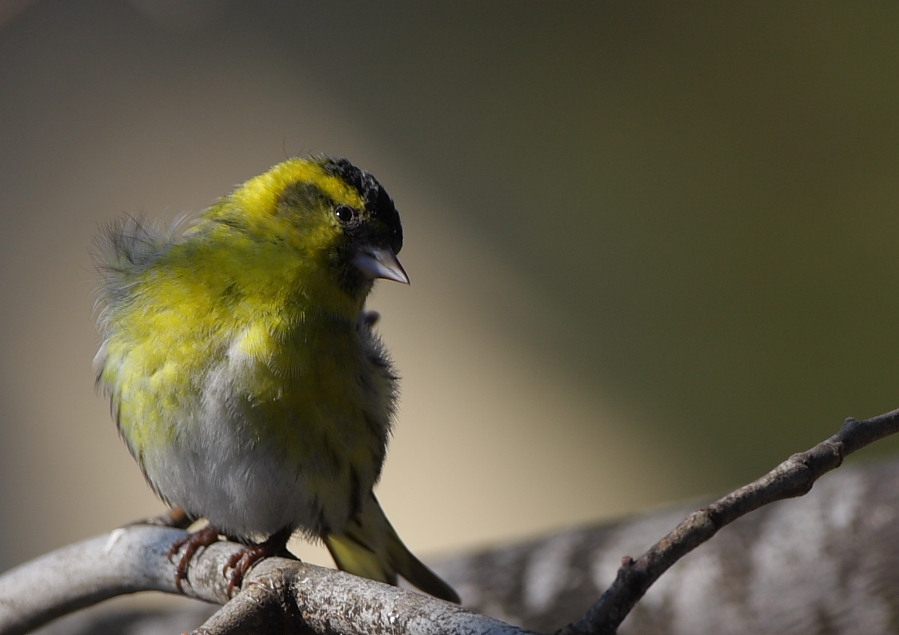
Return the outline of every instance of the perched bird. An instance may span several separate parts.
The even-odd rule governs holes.
[[[377,277],[408,284],[408,278],[396,256],[402,245],[402,227],[393,201],[375,178],[344,159],[296,157],[248,181],[207,209],[182,233],[156,231],[131,218],[110,226],[99,240],[97,263],[100,274],[98,326],[102,341],[95,359],[98,384],[109,397],[117,427],[153,490],[169,506],[182,508],[188,519],[206,518],[210,526],[173,545],[172,556],[181,551],[176,582],[180,586],[193,553],[222,535],[249,545],[232,562],[232,584],[239,584],[248,567],[265,555],[284,552],[287,539],[296,531],[324,541],[341,570],[396,585],[398,575],[434,596],[458,603],[457,593],[405,548],[371,490],[380,476],[395,407],[398,380],[373,326],[377,314],[365,312],[364,303]]]

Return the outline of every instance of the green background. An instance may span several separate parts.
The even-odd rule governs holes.
[[[240,182],[293,154],[322,153],[346,156],[378,177],[397,202],[407,235],[401,256],[413,285],[380,284],[370,304],[383,314],[382,331],[405,382],[396,432],[379,496],[411,548],[424,554],[506,542],[577,522],[613,517],[684,497],[725,492],[834,432],[846,415],[862,417],[897,408],[899,241],[899,5],[884,3],[458,3],[150,2],[6,2],[0,9],[0,498],[0,570],[58,546],[161,511],[115,433],[105,402],[94,394],[91,243],[100,225],[126,212],[167,219],[198,211]],[[895,443],[864,452],[867,459],[897,451]]]

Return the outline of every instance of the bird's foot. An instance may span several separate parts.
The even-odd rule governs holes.
[[[179,592],[183,592],[183,583],[187,578],[187,571],[190,561],[199,549],[213,544],[219,540],[219,530],[211,525],[207,526],[188,534],[184,537],[177,540],[171,545],[168,554],[169,561],[173,562],[176,555],[183,547],[183,552],[178,560],[176,567],[175,585]]]
[[[234,590],[242,585],[243,579],[249,569],[260,561],[268,557],[277,556],[293,558],[294,556],[287,551],[286,544],[292,533],[291,529],[284,529],[274,534],[262,543],[247,546],[231,556],[223,569],[223,575],[229,577],[227,593],[230,598]]]

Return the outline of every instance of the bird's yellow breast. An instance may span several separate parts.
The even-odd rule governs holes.
[[[364,398],[357,380],[364,373],[367,360],[355,326],[356,306],[335,287],[326,299],[327,283],[306,271],[310,264],[282,245],[260,243],[233,231],[228,237],[228,250],[215,248],[216,236],[208,236],[201,242],[175,244],[159,264],[143,272],[131,290],[129,300],[119,304],[108,318],[110,329],[102,353],[106,356],[99,379],[111,390],[121,431],[138,457],[145,446],[175,442],[180,426],[191,425],[204,407],[203,400],[222,399],[236,416],[248,418],[247,435],[275,441],[288,451],[300,453],[317,439],[330,445],[364,430]],[[303,435],[309,440],[300,444],[296,436]]]

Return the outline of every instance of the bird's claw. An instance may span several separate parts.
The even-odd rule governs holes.
[[[292,531],[288,530],[283,530],[274,534],[262,543],[247,546],[232,555],[226,563],[222,572],[229,580],[227,591],[228,597],[232,597],[233,591],[240,588],[244,578],[249,569],[262,560],[271,556],[294,557],[285,548]]]
[[[175,585],[178,591],[183,593],[183,583],[187,578],[187,570],[192,559],[198,550],[213,544],[219,540],[219,531],[215,527],[207,526],[175,541],[171,546],[168,552],[169,561],[175,563],[175,557],[179,551],[183,550],[176,564]]]

